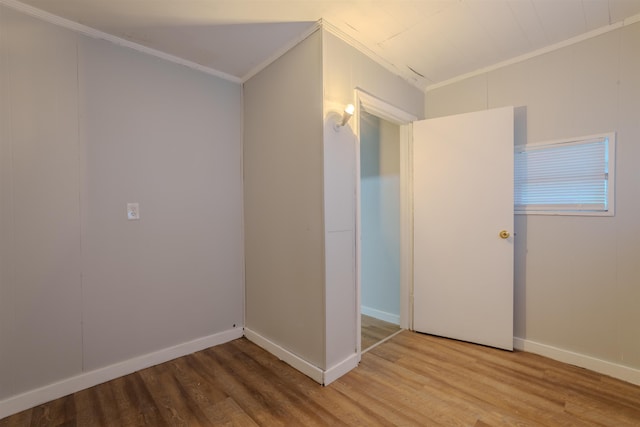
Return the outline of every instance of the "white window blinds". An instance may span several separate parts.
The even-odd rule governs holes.
[[[515,150],[514,196],[516,212],[574,213],[579,212],[609,212],[611,201],[610,168],[612,160],[613,134],[561,142],[520,146]]]

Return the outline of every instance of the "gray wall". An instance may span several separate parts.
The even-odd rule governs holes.
[[[0,292],[0,400],[70,376],[223,331],[243,327],[243,281],[240,86],[101,41],[89,39],[0,6],[1,91],[0,190],[1,273]],[[141,221],[126,221],[126,202],[140,202]]]
[[[432,117],[510,105],[520,107],[516,125],[516,142],[536,142],[617,130],[616,217],[593,217],[516,215],[515,335],[524,339],[635,368],[640,368],[640,342],[638,330],[640,323],[640,263],[640,230],[638,216],[640,209],[640,129],[638,118],[640,107],[640,24],[633,24],[562,49],[431,91],[426,93],[426,115]]]
[[[85,368],[99,367],[121,359],[233,328],[241,328],[243,321],[243,270],[240,89],[237,85],[102,42],[84,38],[80,42],[80,94],[84,119],[81,123],[83,178],[82,199],[87,208],[83,210],[83,277]],[[126,202],[140,202],[141,221],[125,221],[124,210]]]
[[[354,101],[354,89],[360,86],[421,117],[424,105],[423,93],[323,29],[314,34],[244,84],[244,157],[246,288],[246,326],[266,338],[321,369],[329,369],[354,354],[356,346],[355,238],[355,157],[356,143],[350,124],[336,133],[332,125],[337,108]]]
[[[360,123],[361,229],[361,305],[364,313],[388,321],[392,318],[399,323],[400,311],[400,140],[400,127],[361,110]]]
[[[246,284],[246,327],[321,369],[325,369],[324,302],[323,155],[322,88],[322,48],[320,32],[316,32],[246,82],[244,88],[244,196],[245,218]]]
[[[1,184],[0,202],[1,234],[0,245],[2,250],[0,316],[3,333],[0,337],[0,399],[79,373],[82,369],[80,216],[79,195],[80,162],[78,148],[78,100],[76,46],[76,34],[44,24],[0,6],[0,22],[2,58],[0,77],[2,84],[2,128],[0,176]]]

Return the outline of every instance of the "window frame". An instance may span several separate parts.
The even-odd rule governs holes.
[[[545,207],[534,209],[535,208],[528,209],[514,206],[514,213],[520,215],[551,215],[574,216],[615,216],[615,177],[616,131],[606,133],[554,140],[531,143],[514,146],[514,155],[524,150],[539,149],[546,147],[565,145],[573,145],[592,142],[600,139],[607,138],[607,165],[608,169],[607,188],[607,203],[606,210],[598,210],[580,209],[578,205],[574,207],[561,209],[554,209],[549,205],[540,205]],[[515,181],[514,183],[514,201],[515,199]],[[515,161],[514,163],[514,174],[515,172]]]

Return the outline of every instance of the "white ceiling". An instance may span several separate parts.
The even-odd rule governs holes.
[[[314,0],[20,0],[26,4],[113,35],[187,60],[241,79],[246,78],[268,59],[307,32],[320,19],[363,46],[380,62],[419,87],[424,88],[488,66],[550,46],[640,14],[640,0]]]

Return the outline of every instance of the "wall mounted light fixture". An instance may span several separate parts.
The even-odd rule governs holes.
[[[353,104],[348,104],[345,108],[343,113],[342,118],[340,123],[335,122],[334,129],[338,132],[339,128],[345,126],[353,115],[355,111],[355,108]]]

